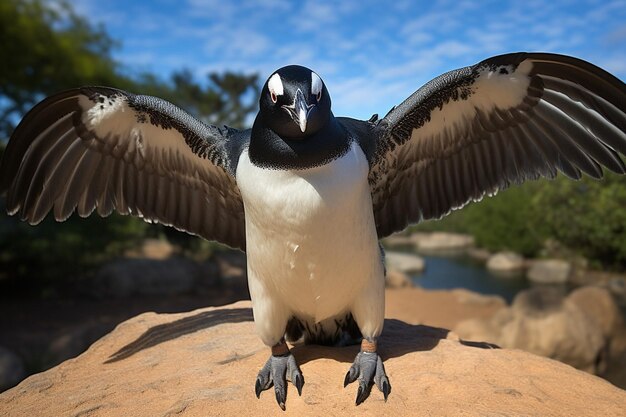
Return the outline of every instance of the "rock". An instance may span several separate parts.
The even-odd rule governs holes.
[[[232,250],[234,251],[222,251],[215,254],[215,259],[219,268],[221,276],[224,282],[228,284],[247,283],[247,262],[245,253]]]
[[[486,265],[489,270],[497,274],[500,273],[517,273],[523,271],[525,267],[524,259],[521,255],[511,252],[500,252],[491,256],[488,260]]]
[[[562,284],[567,283],[572,271],[571,263],[558,259],[542,259],[540,260],[534,260],[531,264],[527,272],[527,278],[534,283],[543,284]]]
[[[423,259],[418,256],[413,254],[389,251],[385,251],[385,261],[387,268],[397,270],[404,273],[419,272],[423,271],[425,267],[425,263]]]
[[[160,239],[145,239],[139,247],[128,251],[124,254],[128,257],[161,260],[167,259],[179,251],[174,246],[166,240]]]
[[[65,360],[70,359],[82,353],[92,344],[110,330],[110,326],[96,325],[95,324],[78,326],[71,330],[65,332],[52,341],[45,355],[45,369],[57,365]]]
[[[411,235],[401,234],[402,233],[397,233],[382,239],[382,242],[385,247],[414,247],[414,241]]]
[[[561,361],[583,370],[594,373],[600,372],[603,368],[609,341],[594,315],[604,314],[599,307],[593,312],[586,306],[581,308],[582,298],[590,298],[583,303],[588,304],[599,295],[594,292],[592,298],[586,291],[573,298],[564,296],[563,292],[554,288],[537,287],[519,293],[515,298],[510,308],[503,309],[489,319],[460,323],[454,330],[463,338],[484,340],[506,348],[517,348]]]
[[[181,294],[189,292],[193,289],[196,281],[202,273],[202,268],[198,263],[184,258],[175,257],[162,260],[122,258],[106,264],[98,270],[93,280],[93,292],[100,297],[126,297],[137,294],[166,295]]]
[[[507,304],[504,298],[500,296],[494,295],[486,295],[478,293],[465,289],[454,289],[450,291],[456,298],[460,303],[473,305],[488,306],[494,306],[498,308],[505,307]]]
[[[623,322],[619,309],[609,291],[604,288],[590,286],[576,289],[569,295],[568,299],[579,307],[594,323],[597,327],[601,329],[605,338],[610,339],[614,336],[617,329]]]
[[[607,284],[608,289],[617,297],[622,300],[625,305],[626,303],[626,277],[616,277],[609,280]]]
[[[430,253],[434,253],[456,251],[461,251],[473,246],[474,244],[474,240],[473,236],[443,232],[434,232],[430,234],[421,236],[419,240],[417,240],[417,247],[419,251]]]
[[[271,388],[256,399],[253,388],[257,373],[266,361],[269,352],[255,334],[249,302],[242,302],[226,307],[204,309],[182,314],[144,314],[122,324],[79,357],[50,370],[30,377],[14,388],[0,394],[0,409],[10,417],[113,415],[143,416],[270,415],[281,415]],[[291,384],[288,391],[287,413],[300,416],[339,415],[405,415],[419,410],[420,415],[461,415],[622,416],[625,410],[626,393],[607,382],[563,364],[518,350],[482,349],[486,344],[461,341],[447,330],[420,325],[411,325],[389,318],[379,344],[393,388],[386,404],[376,387],[365,403],[358,407],[353,404],[357,388],[354,384],[342,389],[344,376],[358,350],[357,346],[342,347],[300,346],[292,349],[306,379],[301,398]]]
[[[537,287],[517,293],[510,308],[515,312],[523,316],[541,317],[545,317],[562,309],[565,296],[566,296],[565,290],[559,287]]]
[[[14,353],[0,345],[0,392],[12,387],[22,380],[25,376],[25,370],[21,359]]]
[[[388,269],[386,272],[386,287],[391,288],[401,288],[414,286],[413,285],[411,278],[409,275],[401,271],[394,269]]]

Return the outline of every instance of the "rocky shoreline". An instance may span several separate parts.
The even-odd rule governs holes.
[[[422,270],[427,267],[419,255],[454,256],[463,255],[483,264],[493,274],[502,278],[523,276],[533,284],[550,285],[568,285],[575,287],[594,285],[606,288],[615,298],[619,305],[626,306],[626,274],[614,273],[589,269],[585,261],[577,258],[571,259],[552,258],[526,259],[521,255],[510,251],[504,251],[492,253],[483,248],[476,247],[474,237],[467,235],[443,232],[434,232],[430,233],[419,232],[410,234],[403,233],[390,236],[382,241],[383,245],[387,248],[387,257],[398,257],[397,249],[416,253],[408,255],[403,252],[403,256],[412,256],[411,262],[416,265],[423,264]],[[395,282],[404,282],[397,276],[396,272],[407,273],[413,272],[400,264],[388,263],[388,267],[391,271]]]

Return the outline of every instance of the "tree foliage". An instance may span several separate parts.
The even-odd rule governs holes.
[[[560,175],[554,180],[541,180],[508,189],[491,198],[486,198],[478,203],[473,203],[439,221],[427,222],[417,226],[418,231],[446,230],[472,234],[476,237],[477,244],[491,250],[509,249],[530,256],[539,256],[547,239],[555,240],[572,252],[588,259],[595,266],[626,271],[626,182],[622,176],[606,172],[605,179],[599,181],[586,177],[579,181],[573,181]]]
[[[39,0],[3,0],[0,4],[0,136],[8,137],[16,121],[39,100],[45,96],[64,89],[85,84],[130,86],[130,80],[118,74],[119,66],[111,57],[111,50],[116,44],[104,31],[101,27],[95,27],[86,20],[76,15],[68,3],[54,3],[59,7],[53,7]]]

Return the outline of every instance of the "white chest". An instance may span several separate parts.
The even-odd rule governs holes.
[[[355,293],[371,279],[382,279],[382,274],[370,192],[367,180],[368,162],[358,145],[353,145],[346,155],[323,166],[302,170],[273,170],[256,167],[250,161],[246,150],[241,155],[237,171],[237,181],[241,191],[245,207],[248,268],[251,294],[254,302],[255,293],[260,292],[284,304],[294,312],[321,320],[348,309]]]

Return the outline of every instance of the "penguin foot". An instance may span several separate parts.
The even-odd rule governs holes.
[[[261,392],[274,386],[276,400],[280,408],[284,411],[285,407],[287,388],[287,380],[291,381],[296,387],[299,395],[301,396],[304,379],[293,355],[289,351],[281,355],[271,355],[263,368],[259,371],[255,385],[255,392],[258,399],[260,396]]]
[[[344,387],[358,379],[359,384],[357,392],[356,401],[357,406],[366,400],[369,396],[374,383],[383,394],[386,402],[391,389],[391,385],[385,371],[383,362],[379,355],[375,352],[368,352],[360,351],[357,355],[353,363],[345,377],[344,383]]]

